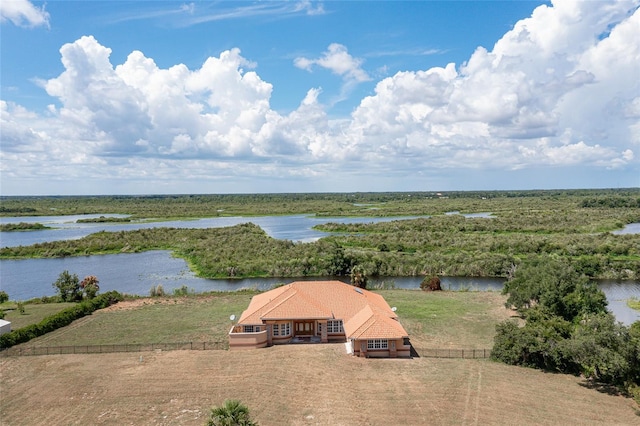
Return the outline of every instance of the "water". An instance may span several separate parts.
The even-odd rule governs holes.
[[[77,274],[80,279],[87,275],[99,276],[101,292],[112,290],[135,295],[148,295],[151,287],[161,284],[168,293],[184,285],[197,292],[216,291],[233,291],[246,288],[266,290],[275,285],[293,281],[293,279],[275,278],[216,280],[197,278],[183,259],[172,257],[169,251],[152,251],[142,253],[44,259],[0,260],[0,288],[8,293],[12,300],[23,300],[55,294],[52,284],[63,270]],[[29,217],[0,217],[0,223],[36,222],[56,228],[50,230],[0,233],[0,246],[4,247],[32,245],[39,242],[74,239],[104,230],[113,232],[158,227],[193,228],[217,228],[252,222],[264,229],[267,234],[275,238],[303,242],[315,241],[327,234],[311,229],[315,225],[329,222],[346,223],[372,223],[415,218],[411,217],[367,218],[360,217],[334,218],[300,215],[253,217],[225,217],[159,222],[105,223],[75,223],[79,219],[104,217],[125,217],[122,215],[95,215]],[[626,324],[640,319],[640,313],[626,306],[626,299],[633,297],[640,298],[640,282],[629,282],[601,281],[600,286],[607,296],[609,307],[619,320]],[[499,279],[443,277],[441,286],[446,290],[501,291],[504,282]],[[422,277],[371,278],[371,286],[383,283],[392,284],[397,288],[418,289]],[[640,223],[634,223],[615,233],[621,234],[640,233]],[[476,217],[490,217],[490,213],[479,213]]]
[[[12,300],[25,300],[46,295],[55,295],[55,290],[51,285],[64,270],[77,274],[80,279],[87,275],[96,275],[100,280],[101,292],[116,290],[123,293],[147,296],[151,287],[161,284],[168,294],[184,285],[196,292],[219,291],[233,291],[243,289],[268,290],[275,285],[301,280],[336,279],[335,277],[311,278],[270,278],[224,279],[215,280],[196,277],[184,260],[172,257],[169,251],[148,251],[150,252],[43,259],[2,260],[0,271],[0,288],[8,293]],[[622,323],[629,324],[640,319],[640,312],[633,310],[626,305],[626,299],[633,297],[640,298],[640,282],[630,282],[600,281],[599,285],[607,297],[609,308]],[[479,291],[501,291],[505,280],[494,278],[457,277],[441,277],[441,287],[446,290]],[[376,277],[370,279],[369,285],[373,287],[385,284],[404,289],[418,289],[423,277]],[[348,282],[347,277],[338,277],[338,279]]]
[[[630,223],[632,224],[627,224],[623,229],[619,230],[613,231],[612,234],[620,235],[629,234],[640,234],[640,223]]]
[[[189,220],[164,221],[160,222],[137,221],[126,223],[75,223],[79,219],[96,218],[101,216],[110,217],[127,217],[122,215],[94,215],[60,216],[26,217],[8,217],[0,218],[0,224],[25,222],[30,223],[40,223],[55,229],[17,232],[0,232],[0,247],[8,247],[27,246],[43,242],[78,239],[93,233],[102,231],[115,232],[162,227],[181,228],[194,228],[198,229],[227,227],[251,222],[259,226],[269,235],[274,238],[302,242],[312,242],[328,235],[324,232],[313,230],[313,226],[330,222],[339,223],[375,223],[417,218],[412,217],[319,217],[304,215],[270,216],[256,217],[220,217]]]

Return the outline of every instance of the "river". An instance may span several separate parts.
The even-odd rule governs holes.
[[[292,278],[260,278],[227,280],[223,279],[213,280],[196,277],[183,259],[175,258],[167,250],[138,253],[43,259],[0,260],[0,288],[8,293],[12,300],[23,300],[55,294],[52,284],[64,269],[76,274],[82,279],[86,274],[99,276],[101,292],[112,290],[135,295],[148,295],[151,287],[161,284],[168,293],[184,285],[195,292],[218,291],[231,291],[248,288],[266,290],[277,284],[292,282]],[[62,216],[18,218],[3,218],[1,223],[37,222],[57,227],[54,230],[2,233],[1,246],[29,245],[38,242],[78,238],[100,230],[115,231],[164,226],[188,228],[200,228],[230,226],[241,223],[251,222],[259,224],[271,237],[296,241],[314,241],[326,234],[310,229],[316,224],[330,222],[364,223],[397,220],[402,218],[319,218],[311,216],[296,215],[292,216],[214,218],[183,221],[130,223],[124,224],[76,223],[76,219],[88,216]],[[610,309],[622,323],[629,324],[640,319],[640,312],[633,310],[626,305],[626,300],[633,297],[640,299],[640,281],[599,281],[599,285],[607,297]],[[504,280],[491,278],[441,277],[444,290],[501,291]],[[375,286],[383,283],[406,289],[418,289],[422,277],[375,277],[370,279],[370,285]],[[301,278],[311,280],[319,278]]]

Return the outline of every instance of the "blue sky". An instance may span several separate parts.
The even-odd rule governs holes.
[[[393,191],[621,187],[640,187],[640,15],[638,0],[573,2],[485,1],[259,1],[178,2],[168,1],[50,1],[2,0],[0,49],[0,192],[4,195]]]

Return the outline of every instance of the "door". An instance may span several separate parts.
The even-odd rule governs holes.
[[[314,335],[314,331],[315,327],[314,325],[315,321],[296,321],[295,324],[295,335],[299,336],[302,335],[310,335],[308,336]]]

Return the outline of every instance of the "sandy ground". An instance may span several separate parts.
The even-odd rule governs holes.
[[[213,351],[187,351],[0,358],[0,424],[5,425],[203,425],[211,407],[229,398],[239,399],[250,408],[253,418],[263,425],[419,425],[434,424],[477,425],[496,424],[509,425],[572,424],[639,425],[640,419],[633,400],[587,388],[579,378],[502,365],[485,360],[457,360],[425,358],[376,360],[347,357],[343,343],[326,345],[290,345],[243,352]]]

